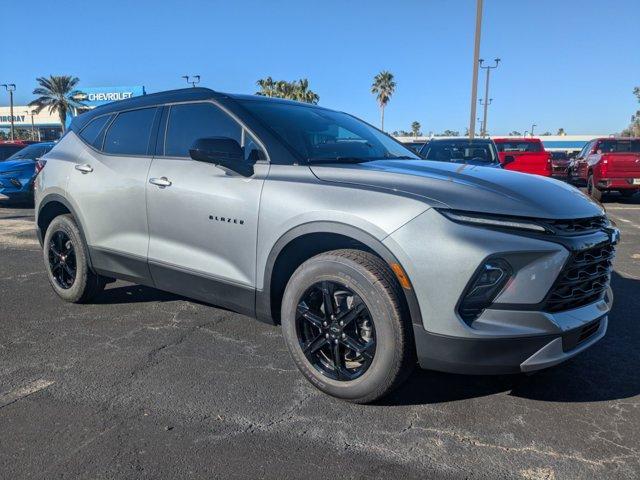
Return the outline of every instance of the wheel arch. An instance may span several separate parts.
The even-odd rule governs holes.
[[[368,251],[378,256],[391,268],[392,264],[402,265],[389,249],[379,240],[368,233],[356,227],[341,223],[320,221],[305,224],[295,227],[283,234],[273,246],[267,258],[264,270],[263,289],[256,294],[256,316],[259,320],[269,323],[279,323],[280,303],[287,283],[292,274],[299,265],[313,256],[328,251],[343,248],[354,248]],[[422,325],[422,319],[416,294],[412,287],[402,288],[403,296],[402,300],[414,324]]]
[[[56,193],[52,193],[45,196],[39,203],[36,218],[37,236],[41,246],[43,245],[45,235],[48,228],[52,221],[57,217],[61,215],[70,214],[78,226],[84,243],[88,246],[83,227],[79,217],[70,203],[62,196]],[[89,267],[94,268],[89,254],[88,259]]]

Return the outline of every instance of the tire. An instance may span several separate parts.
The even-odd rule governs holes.
[[[403,305],[401,288],[396,278],[384,261],[371,253],[358,250],[345,249],[322,253],[304,262],[292,275],[286,287],[282,303],[282,327],[285,341],[298,368],[313,385],[327,394],[356,403],[369,403],[381,398],[396,388],[408,377],[416,363],[415,348],[410,320]],[[335,314],[334,321],[327,313],[324,292],[325,286],[327,291],[333,291],[331,304]],[[324,343],[315,354],[304,354],[303,345],[312,350],[312,336]],[[338,326],[340,318],[350,319],[358,309],[361,313],[342,327]],[[341,352],[342,369],[336,369],[335,351]],[[328,327],[313,323],[327,321]],[[308,320],[309,313],[314,322]]]
[[[590,197],[597,201],[600,201],[602,197],[602,191],[598,189],[595,185],[593,175],[591,174],[590,173],[587,182],[587,192]]]
[[[634,196],[637,192],[637,190],[619,190],[619,192],[622,196],[624,198],[630,198]]]
[[[88,260],[88,250],[81,233],[72,216],[67,214],[56,217],[51,223],[46,231],[43,246],[43,253],[45,266],[50,284],[57,295],[65,301],[73,303],[86,303],[103,290],[108,280],[92,272],[89,267]],[[71,272],[75,272],[72,276]]]

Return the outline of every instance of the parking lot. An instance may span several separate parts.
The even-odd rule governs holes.
[[[513,478],[536,479],[597,478],[639,478],[640,470],[640,198],[625,201],[613,196],[604,199],[608,212],[623,232],[613,279],[615,301],[607,336],[597,345],[565,364],[532,376],[473,377],[417,371],[403,388],[377,405],[354,405],[327,397],[306,382],[293,365],[277,327],[145,287],[119,282],[110,285],[94,305],[63,304],[49,287],[34,230],[32,209],[0,207],[0,478],[282,478],[286,477],[329,478]]]

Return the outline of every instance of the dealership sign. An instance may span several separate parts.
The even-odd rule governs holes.
[[[77,96],[77,100],[89,107],[94,107],[108,103],[143,95],[146,93],[144,87],[145,86],[124,86],[122,87],[102,87],[80,88],[82,94]]]
[[[12,118],[14,123],[23,122],[25,121],[25,116],[23,115],[13,115],[13,117],[12,117],[9,115],[0,115],[0,123],[10,123],[12,120]]]

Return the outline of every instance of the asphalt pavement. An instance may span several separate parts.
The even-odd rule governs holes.
[[[614,196],[603,199],[609,213],[623,231],[613,278],[615,301],[606,338],[568,363],[531,376],[466,376],[417,371],[400,390],[376,405],[353,405],[323,395],[304,380],[293,365],[277,327],[156,290],[123,282],[113,284],[91,305],[71,305],[57,299],[47,282],[41,253],[34,234],[32,209],[0,207],[0,478],[118,478],[398,478],[636,479],[640,477],[640,220],[640,197],[627,201]]]

